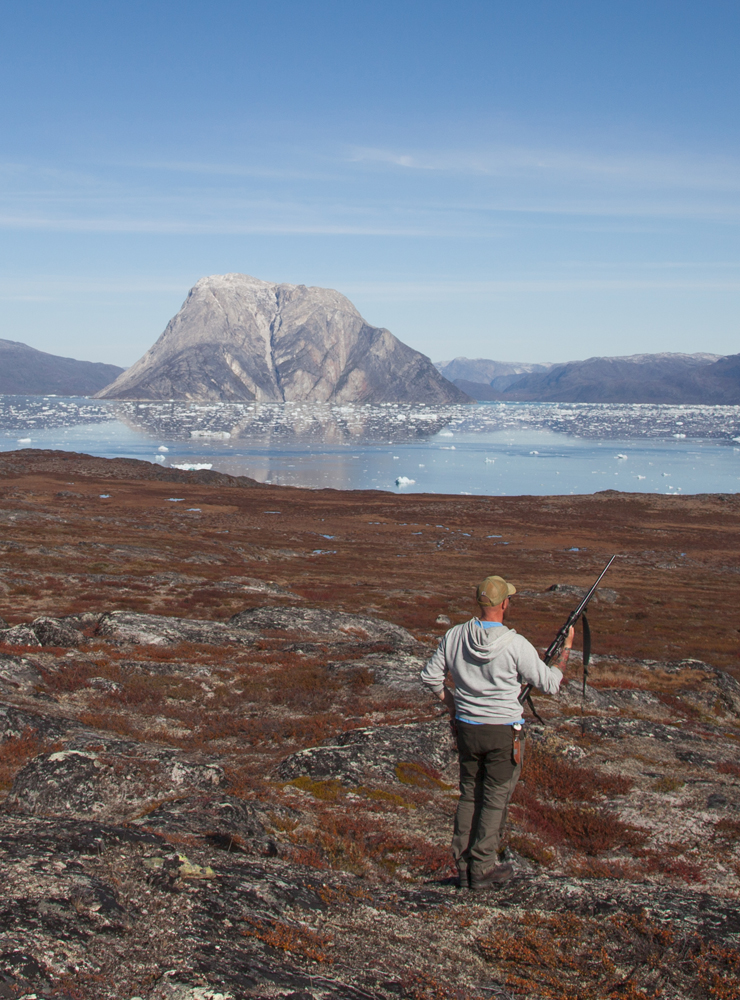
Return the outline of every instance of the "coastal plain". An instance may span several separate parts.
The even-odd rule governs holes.
[[[0,910],[0,996],[164,1000],[376,998],[475,998],[737,997],[740,981],[740,836],[739,495],[656,496],[608,491],[582,496],[498,497],[291,489],[210,472],[184,472],[140,462],[28,449],[0,454],[0,740],[0,863],[5,891]],[[545,725],[529,719],[523,779],[514,798],[506,849],[516,877],[498,892],[466,893],[454,888],[448,850],[455,799],[456,768],[449,727],[418,682],[419,669],[446,628],[475,614],[474,586],[485,574],[498,573],[517,585],[509,623],[543,650],[583,592],[615,552],[618,556],[589,612],[595,653],[585,689],[577,653],[559,696],[535,698]]]

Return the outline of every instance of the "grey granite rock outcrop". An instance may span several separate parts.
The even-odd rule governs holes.
[[[103,615],[97,627],[97,635],[118,641],[146,645],[169,645],[182,642],[194,642],[218,645],[225,644],[250,644],[255,640],[252,634],[238,628],[230,628],[222,622],[188,619],[132,612],[118,611]]]
[[[383,644],[395,650],[409,650],[418,648],[418,643],[406,629],[387,621],[364,615],[355,615],[314,608],[273,606],[250,608],[236,614],[226,622],[182,618],[116,610],[98,617],[95,635],[117,641],[146,645],[168,645],[183,642],[194,642],[218,645],[226,644],[251,645],[264,633],[282,632],[305,645],[361,643],[374,645]],[[60,626],[67,628],[74,623],[65,619],[59,621]],[[53,633],[56,639],[61,638],[61,631]]]
[[[13,691],[19,691],[25,693],[31,693],[35,687],[41,681],[42,676],[37,666],[31,661],[24,657],[0,654],[0,689],[4,688]]]
[[[21,624],[0,631],[0,644],[11,646],[18,646],[41,647],[41,643],[30,626]]]
[[[401,691],[410,691],[423,692],[420,678],[420,674],[426,661],[425,657],[416,655],[403,650],[398,650],[391,653],[374,653],[349,661],[331,661],[326,664],[327,668],[334,673],[352,678],[360,672],[369,672],[373,683]]]
[[[214,795],[190,794],[178,799],[170,799],[133,821],[132,826],[154,833],[169,836],[175,835],[201,838],[212,846],[231,852],[246,852],[274,856],[279,852],[275,843],[267,834],[265,824],[273,821],[276,815],[294,817],[300,816],[298,812],[275,803],[268,806],[258,802],[249,802],[228,794]]]
[[[141,359],[98,394],[100,398],[349,402],[402,402],[438,404],[468,402],[470,398],[440,374],[428,358],[399,341],[387,330],[370,326],[346,297],[331,289],[266,282],[240,273],[201,278],[192,289],[178,314],[170,322],[160,338]]]
[[[418,643],[406,629],[387,621],[369,616],[312,608],[291,607],[260,607],[244,610],[229,618],[229,626],[257,633],[269,630],[282,630],[292,633],[299,633],[309,639],[345,642],[352,640],[364,642],[389,644],[395,648],[415,647]]]
[[[76,617],[69,619],[41,616],[29,624],[22,624],[0,630],[0,644],[8,645],[73,647],[78,645],[83,638],[82,633],[77,626],[79,621]]]
[[[77,646],[83,638],[83,634],[68,621],[46,616],[34,620],[30,626],[42,646],[71,647]]]
[[[305,775],[316,780],[337,780],[347,785],[358,785],[367,780],[369,774],[386,780],[405,781],[404,766],[417,764],[436,772],[446,769],[455,757],[448,723],[444,720],[352,730],[319,746],[305,749],[291,755],[281,762],[277,770],[279,777],[289,780]]]
[[[62,750],[33,757],[16,775],[7,803],[8,809],[32,815],[63,815],[86,819],[111,820],[132,820],[152,804],[179,791],[200,791],[217,788],[223,782],[223,770],[218,764],[194,761],[181,752],[162,747],[125,741],[106,741],[102,744],[82,737],[78,748],[71,742]]]

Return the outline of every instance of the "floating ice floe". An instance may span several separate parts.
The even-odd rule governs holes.
[[[614,457],[619,460],[624,460],[628,459],[628,455],[621,453],[619,453]]]
[[[172,463],[171,467],[174,468],[185,471],[191,471],[212,470],[212,463],[182,463],[178,464]]]
[[[184,502],[184,498],[168,498],[168,502]]]
[[[485,463],[488,464],[494,464],[496,460],[492,458],[485,458]]]
[[[536,456],[539,455],[539,451],[535,450],[531,451],[528,453],[532,456]]]
[[[166,460],[164,455],[160,454],[159,454],[155,456],[155,462],[164,463]]]
[[[159,453],[160,452],[165,453],[169,451],[168,447],[164,445],[160,445],[158,448]]]
[[[32,439],[30,438],[19,438],[18,440],[17,438],[17,443],[27,444],[31,443]]]
[[[634,478],[636,478],[639,480],[644,480],[646,477],[643,475],[638,475]]]
[[[447,431],[441,431],[438,436],[441,437],[452,437],[454,436],[453,432],[449,431],[445,430]]]
[[[405,476],[398,476],[395,481],[395,485],[400,487],[407,486],[415,484],[415,480]]]
[[[684,433],[675,433],[671,436],[676,439],[684,439],[686,438],[686,434]]]

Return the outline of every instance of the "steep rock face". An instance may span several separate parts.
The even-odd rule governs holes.
[[[352,402],[419,402],[437,404],[468,401],[464,393],[443,377],[425,356],[398,341],[389,331],[368,325],[349,300],[334,290],[299,285],[275,284],[241,274],[204,277],[192,288],[184,304],[154,346],[139,361],[98,394],[102,398]]]

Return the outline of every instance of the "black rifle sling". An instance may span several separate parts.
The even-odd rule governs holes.
[[[586,615],[582,614],[583,634],[583,679],[582,692],[585,697],[588,674],[588,665],[590,661],[591,645],[591,630]]]
[[[532,700],[531,695],[528,691],[525,700],[533,714],[533,715],[542,725],[546,725],[544,721],[537,711]]]

